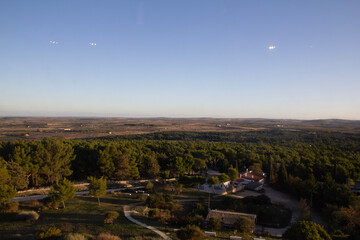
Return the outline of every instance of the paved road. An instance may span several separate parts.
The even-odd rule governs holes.
[[[141,203],[135,203],[137,204],[125,205],[124,208],[124,214],[127,219],[136,224],[144,227],[156,233],[162,237],[164,239],[168,240],[172,240],[171,238],[164,233],[154,227],[150,226],[135,219],[130,215],[132,211],[129,210],[131,206],[136,206],[134,205],[143,204]]]

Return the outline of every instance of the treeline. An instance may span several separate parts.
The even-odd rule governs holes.
[[[198,173],[206,168],[213,168],[226,173],[232,167],[240,172],[247,169],[260,173],[265,172],[271,185],[300,198],[306,199],[310,205],[325,210],[331,220],[338,209],[343,209],[343,215],[353,209],[358,209],[359,203],[354,203],[355,197],[346,183],[352,183],[360,178],[360,140],[358,135],[320,132],[265,131],[261,132],[231,133],[172,133],[162,133],[143,135],[140,140],[137,136],[108,139],[77,140],[49,139],[27,142],[23,141],[7,142],[0,143],[0,186],[5,189],[13,187],[18,190],[40,186],[48,186],[65,178],[78,181],[84,181],[89,176],[99,177],[103,176],[110,180],[161,178],[175,177]],[[340,217],[338,224],[353,226],[348,232],[356,231],[359,227],[359,223],[348,222],[349,219],[359,219],[348,217],[344,219]],[[359,209],[354,212],[358,214]]]
[[[44,139],[40,141],[24,142],[26,141],[6,142],[0,143],[0,162],[2,179],[6,179],[19,189],[23,189],[32,186],[49,185],[66,177],[76,180],[84,180],[89,176],[104,176],[108,179],[113,180],[133,179],[163,177],[174,177],[198,172],[205,168],[214,168],[226,173],[231,166],[241,171],[247,168],[260,172],[264,171],[267,175],[271,184],[284,188],[302,197],[313,197],[320,189],[313,189],[319,184],[325,183],[342,186],[348,181],[352,182],[360,178],[360,153],[358,149],[360,142],[355,135],[336,138],[337,134],[333,135],[328,133],[319,134],[299,133],[285,132],[280,134],[301,136],[283,143],[282,135],[275,136],[273,131],[269,131],[261,138],[261,133],[252,133],[258,135],[259,140],[254,143],[252,138],[248,141],[228,142],[161,140],[98,139],[88,140]],[[273,135],[276,141],[269,141],[269,135]],[[249,133],[245,133],[241,138],[245,138]],[[211,133],[204,133],[204,138]]]
[[[271,184],[282,188],[300,197],[308,198],[320,206],[329,201],[344,206],[342,193],[351,191],[343,184],[360,179],[360,154],[357,148],[359,144],[356,137],[344,135],[340,138],[327,133],[323,136],[318,134],[315,141],[309,141],[314,138],[313,134],[295,133],[302,137],[285,143],[280,142],[282,135],[273,138],[280,138],[272,143],[267,143],[268,135],[273,135],[272,131],[264,134],[263,141],[251,142],[225,142],[150,140],[102,139],[86,140],[45,139],[41,141],[23,142],[25,141],[5,142],[0,144],[0,168],[3,173],[0,182],[8,181],[18,189],[24,189],[30,186],[36,186],[49,185],[66,177],[76,180],[85,180],[89,176],[99,177],[104,176],[108,179],[113,180],[134,179],[164,177],[174,177],[198,172],[205,168],[214,168],[226,173],[231,166],[240,171],[251,169],[257,172],[265,171]],[[332,192],[332,188],[341,189],[341,193]],[[293,132],[283,134],[293,135]],[[205,137],[210,133],[204,133]]]
[[[240,132],[184,132],[180,131],[158,132],[147,134],[139,134],[107,137],[102,139],[119,140],[161,140],[184,141],[196,141],[219,142],[253,143],[266,143],[274,145],[290,146],[298,142],[325,145],[335,145],[342,149],[360,151],[360,134],[355,134],[334,132],[303,130],[295,130],[293,131],[277,129],[273,129],[271,130],[263,130]]]

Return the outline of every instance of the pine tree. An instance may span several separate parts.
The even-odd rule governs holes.
[[[106,179],[102,177],[99,179],[98,179],[94,177],[88,177],[88,180],[90,184],[89,189],[89,195],[96,197],[98,201],[98,205],[100,206],[100,197],[105,195],[106,193],[107,186],[106,183]]]
[[[140,177],[140,175],[138,167],[136,160],[136,158],[134,157],[130,157],[129,160],[129,165],[130,177],[133,179],[139,179]]]
[[[50,191],[50,195],[53,200],[58,202],[62,202],[63,207],[65,208],[65,201],[67,201],[69,199],[74,198],[76,191],[76,190],[72,183],[68,180],[64,178],[63,180],[51,186]]]
[[[7,167],[7,163],[2,159],[4,158],[0,157],[0,185],[6,184],[10,183],[11,177],[9,173],[8,172]]]
[[[40,172],[46,176],[48,183],[52,183],[57,182],[65,176],[69,176],[72,172],[70,168],[70,163],[75,158],[73,149],[70,145],[65,143],[60,140],[54,139],[43,139],[36,152],[38,156],[41,160],[41,165]]]
[[[27,188],[29,183],[28,180],[29,180],[26,172],[18,163],[11,161],[7,163],[7,166],[8,172],[11,177],[10,184],[16,188],[14,189],[23,189]]]
[[[115,156],[114,163],[115,170],[114,173],[114,179],[118,180],[122,180],[127,179],[130,177],[130,170],[129,161],[126,155],[122,154],[123,153],[119,153]]]
[[[215,194],[214,184],[215,185],[219,184],[219,178],[217,177],[211,177],[208,179],[208,183],[212,186],[213,193]]]
[[[284,159],[281,163],[281,164],[278,175],[278,183],[282,186],[284,186],[288,181],[288,175],[285,164]]]
[[[16,191],[14,187],[10,185],[6,184],[1,184],[0,187],[0,205],[5,206],[11,202],[11,198],[15,197],[16,193]]]
[[[118,151],[115,145],[113,144],[108,144],[105,148],[104,150],[100,151],[100,155],[98,161],[98,165],[100,169],[101,174],[111,179],[112,178],[113,178],[115,170],[116,170],[114,162],[114,157],[118,156]]]
[[[239,177],[239,174],[237,169],[236,168],[232,168],[232,167],[228,169],[228,174],[231,180],[234,181]]]

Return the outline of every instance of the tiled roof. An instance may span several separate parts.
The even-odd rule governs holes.
[[[242,179],[246,179],[255,181],[257,181],[255,182],[260,181],[264,179],[264,176],[250,172],[244,172],[246,173],[241,173],[239,179],[238,177],[237,181],[241,181]]]

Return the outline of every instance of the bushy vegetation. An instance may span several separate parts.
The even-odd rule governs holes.
[[[42,204],[42,208],[43,210],[54,209],[59,209],[59,202],[54,200],[52,197],[47,197],[45,198],[41,201],[43,205]]]
[[[332,239],[325,229],[320,225],[310,221],[299,221],[289,228],[285,233],[283,237],[287,240],[330,240]]]
[[[253,233],[253,232],[255,229],[255,223],[251,219],[244,217],[240,217],[233,225],[234,229],[242,233]]]
[[[6,208],[7,205],[10,204],[12,198],[16,195],[16,191],[14,187],[10,185],[6,184],[1,184],[0,187],[0,207],[1,209]]]
[[[154,187],[154,184],[152,182],[148,182],[145,187],[146,190],[149,191],[153,191]]]
[[[108,233],[101,233],[97,236],[96,240],[121,240],[120,237],[112,235]]]
[[[222,223],[220,219],[213,217],[211,217],[208,222],[208,227],[213,230],[220,230],[222,227]]]
[[[17,202],[11,202],[7,204],[6,205],[1,207],[0,210],[0,212],[9,213],[14,213],[18,212],[19,207],[19,203]]]
[[[154,208],[155,209],[151,209],[148,213],[148,216],[153,219],[157,220],[161,223],[166,224],[168,224],[173,217],[170,210],[166,209],[162,209]]]
[[[87,240],[87,239],[83,234],[77,233],[68,233],[70,234],[66,234],[63,238],[63,240]]]
[[[49,228],[44,231],[40,233],[39,232],[38,238],[41,239],[59,239],[61,235],[61,230],[56,227],[51,227]]]
[[[188,225],[185,227],[180,229],[177,233],[177,237],[182,240],[204,240],[209,238],[204,234],[204,233],[198,226],[192,225]]]
[[[149,196],[146,201],[147,205],[151,208],[155,208],[164,209],[170,210],[171,212],[175,212],[180,209],[180,205],[178,203],[174,202],[172,195],[160,193],[156,194],[154,194]]]
[[[61,202],[63,206],[64,209],[65,207],[65,201],[74,197],[75,197],[76,188],[75,190],[75,188],[70,181],[65,178],[63,180],[52,185],[50,189],[50,198],[55,202]]]
[[[37,221],[39,218],[39,214],[37,212],[33,211],[23,211],[19,212],[16,216],[16,219],[19,220],[23,221],[32,222]]]
[[[119,213],[116,211],[108,211],[107,213],[106,211],[104,218],[105,216],[104,223],[111,224],[119,217]]]

